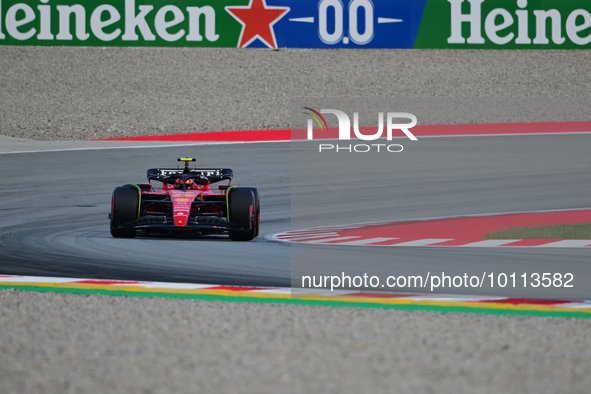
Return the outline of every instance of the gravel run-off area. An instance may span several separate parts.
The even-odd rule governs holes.
[[[589,393],[591,385],[591,320],[279,305],[43,293],[1,290],[0,301],[0,393],[128,393],[303,393]],[[591,51],[312,50],[277,50],[118,48],[42,48],[0,47],[0,135],[40,140],[64,140],[229,130],[289,128],[287,104],[292,97],[390,97],[407,95],[417,97],[537,97],[590,99],[591,95]]]
[[[454,98],[477,97],[520,97],[589,98],[591,90],[591,51],[489,51],[425,50],[265,50],[137,48],[42,48],[0,47],[0,135],[41,140],[67,140],[234,130],[289,129],[290,123],[289,102],[294,97],[443,97]]]
[[[0,378],[3,393],[76,393],[80,392],[139,393],[352,393],[589,393],[591,356],[591,320],[385,310],[373,309],[262,304],[35,293],[6,290],[0,292]]]

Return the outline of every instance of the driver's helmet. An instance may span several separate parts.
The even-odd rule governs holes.
[[[186,180],[185,183],[187,187],[186,188],[187,190],[194,189],[196,188],[196,184],[195,184],[194,180],[189,178],[189,179]]]
[[[178,178],[177,180],[176,178],[175,185],[175,189],[182,189],[182,179]]]

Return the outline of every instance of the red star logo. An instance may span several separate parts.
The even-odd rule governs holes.
[[[229,13],[243,26],[239,40],[238,47],[244,47],[248,45],[258,38],[265,43],[268,47],[277,48],[277,44],[273,27],[290,9],[289,7],[271,6],[267,6],[265,0],[250,0],[249,6],[226,6],[225,9]]]

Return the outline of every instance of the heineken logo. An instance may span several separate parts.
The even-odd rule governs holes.
[[[512,49],[582,49],[591,47],[591,2],[585,0],[428,0],[422,16],[420,28],[414,46],[416,48]]]
[[[485,44],[485,37],[492,42],[499,45],[504,45],[512,42],[523,45],[533,44],[542,45],[549,44],[550,40],[555,44],[560,45],[565,43],[567,39],[578,45],[585,45],[591,43],[591,13],[584,9],[576,9],[564,15],[557,9],[541,9],[537,7],[528,9],[528,0],[516,0],[514,9],[495,8],[484,14],[481,7],[486,0],[466,0],[470,8],[468,12],[462,12],[462,5],[465,0],[448,0],[451,6],[451,34],[447,41],[451,44],[462,44],[466,43],[479,44]],[[469,35],[467,39],[462,35],[462,24],[469,25]],[[530,25],[533,25],[533,32],[530,32]],[[538,2],[535,2],[536,6],[542,5]],[[541,3],[547,6],[549,2]]]

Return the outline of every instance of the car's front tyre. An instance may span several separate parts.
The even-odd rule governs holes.
[[[249,189],[253,193],[254,201],[254,215],[255,213],[254,219],[255,233],[254,237],[257,237],[259,235],[260,227],[260,197],[257,189],[252,187],[246,187],[243,189]]]
[[[251,188],[231,188],[228,201],[229,218],[231,223],[237,224],[246,230],[233,230],[229,231],[229,236],[232,241],[249,241],[255,238],[258,232],[257,230],[258,220],[258,211],[256,202],[258,199],[258,192],[257,195],[257,200],[255,200],[255,196]]]
[[[134,238],[136,235],[136,229],[132,228],[119,228],[119,225],[133,221],[138,218],[139,200],[139,192],[136,187],[129,185],[118,187],[114,190],[112,198],[112,205],[110,227],[111,236],[118,238]]]

